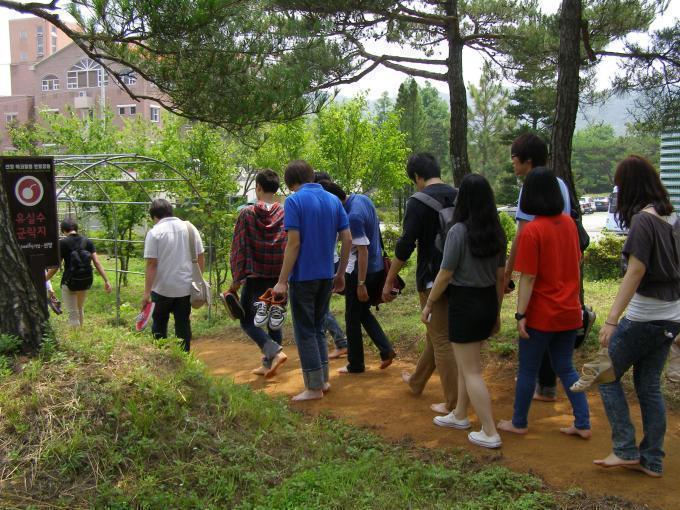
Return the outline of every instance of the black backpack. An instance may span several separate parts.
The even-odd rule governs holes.
[[[446,239],[448,232],[454,224],[453,220],[455,208],[454,206],[445,206],[432,196],[422,192],[416,192],[410,197],[417,200],[438,212],[439,225],[435,239],[435,255],[430,264],[430,269],[433,276],[437,274],[443,258],[443,252]]]
[[[69,260],[68,274],[65,283],[69,290],[74,291],[80,291],[89,289],[92,285],[93,281],[93,271],[91,262],[92,256],[91,252],[86,249],[88,239],[83,237],[78,247],[70,253]]]

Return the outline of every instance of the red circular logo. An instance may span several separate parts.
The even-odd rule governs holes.
[[[42,183],[36,177],[30,176],[24,176],[18,180],[15,186],[15,195],[18,201],[23,205],[29,207],[35,206],[42,200],[44,193],[44,189]]]

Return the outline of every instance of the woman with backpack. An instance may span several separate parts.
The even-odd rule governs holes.
[[[506,253],[506,240],[496,209],[493,192],[487,180],[479,174],[470,174],[463,179],[457,197],[457,203],[453,218],[454,224],[448,232],[444,246],[442,263],[423,309],[421,319],[426,324],[430,321],[433,305],[446,292],[448,296],[448,311],[449,339],[452,343],[458,370],[457,400],[456,407],[447,415],[434,418],[434,425],[459,429],[468,429],[472,426],[467,416],[468,404],[472,404],[481,422],[482,430],[470,432],[468,437],[471,442],[482,447],[497,448],[501,446],[501,439],[496,428],[491,409],[491,399],[483,377],[481,358],[481,343],[499,330],[500,322],[500,308],[504,294],[504,273]]]
[[[64,264],[64,270],[61,281],[62,301],[67,311],[70,325],[76,327],[82,326],[84,319],[84,304],[87,291],[91,286],[93,281],[92,262],[104,281],[104,288],[107,293],[111,292],[112,288],[96,253],[94,245],[90,239],[79,234],[77,222],[71,217],[67,217],[62,221],[60,226],[63,237],[59,241],[60,255]],[[50,268],[45,276],[49,281],[59,268]]]

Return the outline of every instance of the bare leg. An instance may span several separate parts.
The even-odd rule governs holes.
[[[468,395],[463,367],[461,365],[463,362],[456,357],[456,363],[458,367],[458,374],[457,379],[458,379],[457,402],[456,407],[453,411],[455,418],[459,420],[467,419],[468,407],[470,400]],[[456,351],[454,343],[454,354]]]
[[[471,402],[486,434],[490,436],[495,436],[497,432],[492,412],[490,396],[483,377],[481,362],[481,342],[474,342],[470,343],[453,343],[454,351],[458,365],[459,375],[462,371],[464,379],[463,385],[468,395],[465,397],[467,409],[467,401]],[[458,397],[460,403],[461,395],[460,389],[461,383],[459,378],[459,392]]]

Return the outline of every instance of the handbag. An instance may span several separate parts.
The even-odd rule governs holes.
[[[186,221],[185,223],[189,236],[189,245],[192,264],[192,278],[190,294],[190,301],[192,308],[198,309],[207,304],[211,305],[211,293],[210,284],[204,279],[198,263],[195,244],[195,228],[190,222]]]
[[[378,278],[375,279],[367,289],[369,296],[369,304],[376,307],[385,302],[382,297],[382,293],[391,265],[391,258],[386,254],[381,232],[380,235],[380,240],[383,262],[383,270]],[[392,291],[395,295],[400,294],[406,285],[403,279],[397,274],[395,280]]]

